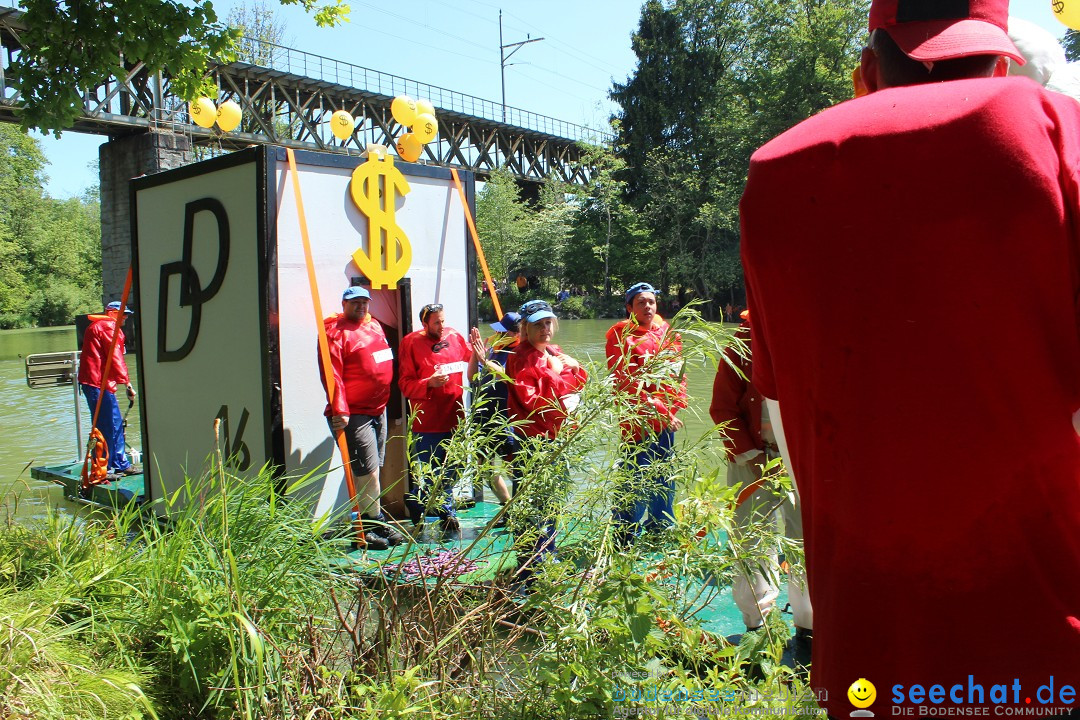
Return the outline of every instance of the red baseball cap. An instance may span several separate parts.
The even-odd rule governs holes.
[[[934,62],[976,55],[998,55],[1008,57],[1023,65],[1025,60],[1007,34],[1009,1],[1005,0],[873,0],[869,17],[869,30],[883,29],[909,57],[919,62]]]

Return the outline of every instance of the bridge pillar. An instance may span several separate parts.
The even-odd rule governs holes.
[[[146,133],[115,138],[99,146],[99,161],[103,301],[107,302],[121,297],[127,269],[131,260],[131,217],[129,179],[179,167],[192,161],[190,137],[154,131]]]

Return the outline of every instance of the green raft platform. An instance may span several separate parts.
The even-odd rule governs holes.
[[[461,558],[463,572],[454,572],[453,582],[477,584],[492,580],[496,575],[512,572],[517,563],[511,535],[502,529],[490,531],[477,542],[476,538],[501,508],[497,504],[481,502],[458,513],[462,536],[451,540],[443,539],[437,520],[430,518],[422,533],[394,548],[384,551],[355,550],[337,560],[336,565],[341,569],[364,574],[380,573],[396,574],[398,578],[418,582],[434,582],[434,577],[427,576],[428,568],[437,566],[449,557]],[[146,501],[143,474],[133,475],[93,487],[88,498],[79,497],[79,491],[82,462],[33,468],[30,475],[35,479],[62,485],[66,497],[75,501],[103,508],[121,508],[134,501],[140,505]],[[696,615],[704,630],[734,639],[744,630],[740,614],[732,599],[730,586],[717,590],[714,599]],[[778,602],[778,607],[785,607],[787,600],[785,587]]]
[[[54,483],[62,486],[66,497],[74,501],[107,508],[122,508],[133,502],[140,504],[145,503],[145,483],[143,474],[125,476],[118,480],[92,487],[89,497],[80,497],[79,492],[81,473],[83,464],[82,461],[60,465],[31,468],[31,478]]]
[[[501,574],[511,573],[518,565],[510,533],[503,529],[491,530],[476,542],[476,538],[500,510],[500,505],[480,501],[473,507],[458,512],[461,529],[461,539],[443,540],[436,518],[429,518],[422,534],[386,551],[355,550],[336,561],[339,567],[363,574],[381,573],[416,582],[437,583],[435,575],[426,576],[428,563],[436,565],[441,552],[444,559],[455,552],[470,569],[454,576],[454,582],[477,584],[489,581]],[[745,628],[740,613],[732,599],[730,587],[715,588],[713,601],[695,615],[704,630],[736,641]],[[784,587],[778,600],[778,607],[783,608],[787,605],[787,593]],[[410,569],[413,574],[405,576]]]

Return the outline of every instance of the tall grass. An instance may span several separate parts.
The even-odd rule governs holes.
[[[744,557],[724,542],[733,525],[734,488],[728,488],[712,465],[701,461],[715,443],[712,437],[690,439],[663,471],[676,479],[680,496],[675,527],[659,536],[642,538],[632,548],[616,548],[609,509],[641,490],[624,460],[616,429],[626,403],[615,403],[606,367],[596,364],[577,411],[554,442],[532,447],[522,455],[518,492],[507,508],[521,550],[532,546],[529,534],[545,519],[559,524],[558,556],[541,564],[528,588],[509,570],[484,583],[440,577],[408,578],[399,570],[385,573],[369,560],[342,570],[347,541],[323,541],[329,523],[312,522],[309,506],[281,499],[270,467],[251,477],[235,477],[218,457],[207,476],[190,480],[160,508],[163,523],[127,508],[115,516],[56,517],[34,525],[0,524],[0,716],[214,718],[605,718],[626,707],[672,708],[657,698],[657,692],[725,692],[729,702],[811,708],[800,699],[768,699],[762,688],[804,688],[803,680],[778,662],[789,630],[776,612],[758,645],[734,646],[702,630],[699,617],[737,573],[758,570],[779,574],[766,549],[783,543],[765,524],[746,531],[762,540]],[[449,460],[466,462],[477,479],[496,471],[485,449],[497,444],[498,432],[465,422],[450,441]],[[690,360],[715,359],[732,339],[686,310],[676,318]],[[659,377],[672,367],[662,355],[644,370]],[[651,687],[653,699],[626,699],[644,683]],[[488,540],[486,529],[465,551],[475,556]],[[799,548],[785,545],[786,559],[797,566]],[[751,681],[746,671],[753,660],[764,678]],[[702,701],[692,706],[716,715],[718,704]],[[562,481],[564,467],[572,468],[573,484]],[[292,491],[318,477],[296,479]]]

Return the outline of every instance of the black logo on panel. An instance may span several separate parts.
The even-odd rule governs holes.
[[[215,419],[221,420],[221,437],[218,442],[223,444],[222,455],[225,459],[225,463],[237,470],[243,471],[249,469],[251,462],[251,454],[247,444],[242,439],[250,414],[246,407],[242,409],[241,416],[236,428],[235,436],[230,440],[229,410],[227,405],[222,405]]]
[[[182,360],[190,354],[197,340],[201,321],[202,306],[214,297],[221,288],[228,265],[230,249],[229,225],[226,210],[219,200],[211,198],[204,198],[188,203],[185,208],[182,260],[161,265],[158,308],[157,362],[174,362]],[[218,244],[217,264],[208,284],[204,286],[192,263],[193,255],[193,239],[195,216],[202,211],[212,213],[216,219]],[[168,349],[167,344],[169,294],[169,281],[174,276],[180,276],[180,288],[179,307],[191,307],[188,331],[184,341],[177,349]]]

